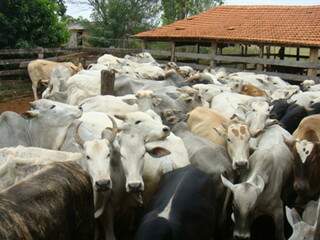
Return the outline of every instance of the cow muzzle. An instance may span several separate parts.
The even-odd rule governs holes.
[[[140,182],[129,182],[127,185],[127,192],[134,193],[138,193],[143,191],[144,189],[144,187],[142,183]]]
[[[251,236],[250,237],[250,232],[242,232],[244,233],[240,232],[242,233],[238,232],[234,232],[233,238],[235,239],[233,240],[249,240]]]
[[[247,161],[237,161],[233,163],[233,169],[245,169],[249,168],[249,162]]]
[[[112,184],[111,180],[105,179],[104,180],[100,180],[95,182],[95,184],[97,191],[106,191],[112,189]]]

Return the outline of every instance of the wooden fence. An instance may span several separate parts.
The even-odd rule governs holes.
[[[219,55],[210,53],[206,54],[201,53],[179,52],[166,51],[147,49],[132,49],[110,48],[36,48],[34,49],[6,49],[0,50],[0,101],[15,96],[31,95],[31,85],[27,73],[27,66],[30,61],[37,59],[43,59],[60,62],[67,61],[71,61],[77,64],[80,62],[85,66],[95,62],[98,57],[106,53],[121,57],[127,54],[134,54],[143,51],[149,51],[160,63],[165,63],[171,60],[183,60],[183,65],[189,65],[197,69],[203,69],[209,65],[198,64],[200,59],[209,64],[213,61],[222,65],[228,63],[237,63],[254,64],[267,66],[270,65],[290,67],[305,69],[313,69],[320,70],[320,62],[306,62],[286,61],[278,59],[262,58],[258,56],[243,57],[226,55]],[[254,71],[256,72],[280,77],[287,80],[302,81],[309,78],[307,75],[301,75],[285,73],[264,71]],[[232,72],[240,70],[233,68],[227,68],[227,70]],[[316,80],[320,80],[318,77]]]

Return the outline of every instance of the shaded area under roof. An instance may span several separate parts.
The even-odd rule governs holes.
[[[147,40],[151,40],[166,41],[171,40],[180,41],[207,41],[230,42],[239,42],[297,46],[320,47],[320,4],[313,6],[221,6],[210,9],[198,15],[187,18],[159,28],[137,34],[136,37]]]

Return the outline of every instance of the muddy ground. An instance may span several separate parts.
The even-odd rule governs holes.
[[[14,99],[3,102],[0,102],[0,113],[1,113],[5,111],[13,111],[18,113],[22,113],[29,109],[30,108],[29,103],[29,102],[33,101],[33,97],[32,96],[29,96],[25,97],[18,97]]]

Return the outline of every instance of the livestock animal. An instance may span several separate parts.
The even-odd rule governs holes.
[[[1,137],[0,142],[0,147],[7,147],[20,145],[46,148],[56,150],[60,149],[65,139],[68,129],[73,122],[75,120],[81,117],[82,111],[77,107],[45,99],[41,99],[30,103],[32,109],[27,111],[23,114],[23,117],[13,112],[5,112],[0,115],[0,133]]]
[[[248,161],[250,145],[249,147],[249,141],[251,137],[247,124],[237,121],[229,121],[217,113],[209,109],[205,108],[198,107],[188,114],[189,116],[187,122],[189,129],[194,133],[215,143],[226,147],[229,156],[232,161],[232,165],[234,169],[239,168],[245,167],[245,168],[249,166]]]
[[[284,239],[284,228],[283,203],[281,198],[281,194],[285,185],[289,178],[292,168],[292,155],[285,143],[283,142],[283,138],[291,135],[279,126],[275,125],[266,130],[261,136],[257,150],[251,155],[249,160],[250,166],[248,173],[241,176],[240,183],[235,184],[231,182],[222,175],[222,183],[233,192],[233,211],[232,218],[235,223],[233,235],[237,239],[250,239],[250,228],[254,220],[261,215],[267,215],[273,218],[276,230],[275,235],[276,239]]]
[[[79,162],[82,156],[78,153],[71,153],[52,150],[45,149],[41,148],[29,147],[17,146],[19,147],[1,148],[0,151],[0,191],[11,186],[19,181],[36,172],[40,169],[51,163],[64,161],[65,162],[73,161],[74,162]]]
[[[287,207],[286,208],[286,214],[288,221],[291,226],[293,230],[293,232],[289,240],[319,240],[320,238],[319,230],[320,228],[319,218],[320,212],[320,207],[318,202],[309,202],[308,205],[303,213],[302,219],[299,214],[295,209],[291,209]]]
[[[219,232],[217,224],[222,203],[218,201],[219,197],[222,193],[216,190],[216,183],[211,177],[200,170],[192,166],[187,166],[164,175],[157,193],[155,194],[153,202],[148,206],[146,214],[140,224],[135,239],[140,240],[154,239],[158,240],[171,239],[210,239]]]
[[[34,99],[37,100],[38,98],[37,93],[37,89],[39,82],[46,83],[50,82],[50,77],[53,70],[57,65],[62,65],[66,67],[70,70],[71,75],[73,75],[78,72],[82,69],[82,65],[80,64],[77,66],[70,62],[59,63],[45,60],[38,60],[40,59],[32,61],[28,64],[28,73],[32,83],[32,88],[34,96]]]
[[[56,163],[41,170],[35,176],[28,178],[5,190],[0,192],[0,238],[14,240],[28,239],[39,240],[86,240],[94,238],[94,218],[93,195],[89,176],[75,163]]]

